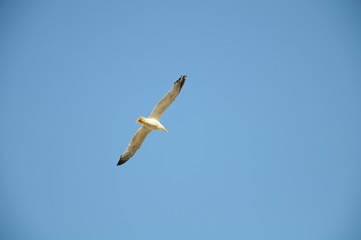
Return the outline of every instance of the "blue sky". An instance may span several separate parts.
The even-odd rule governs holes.
[[[7,1],[0,4],[0,142],[0,233],[3,239],[200,239],[299,240],[360,239],[361,217],[361,59],[360,4],[354,1],[191,1]],[[141,115],[147,115],[182,73],[189,76],[181,93],[161,120],[170,133],[152,132],[136,155],[124,165],[116,167],[118,159],[139,126],[134,121]]]

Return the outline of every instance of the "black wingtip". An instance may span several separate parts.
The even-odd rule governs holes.
[[[187,77],[187,75],[181,75],[179,79],[180,80],[185,81]]]
[[[179,79],[175,82],[175,84],[179,82],[180,82],[180,85],[179,87],[181,90],[186,80],[187,76],[185,75],[181,75]]]
[[[124,161],[121,156],[117,164],[117,166],[124,164],[126,161],[127,160]]]

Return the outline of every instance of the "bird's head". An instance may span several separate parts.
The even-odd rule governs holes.
[[[137,119],[136,123],[140,124],[144,124],[145,123],[144,119],[146,119],[142,116],[141,116]]]

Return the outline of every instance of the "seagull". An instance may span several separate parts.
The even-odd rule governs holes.
[[[147,136],[152,130],[161,130],[167,132],[169,131],[160,123],[160,119],[165,111],[173,102],[180,92],[186,80],[187,76],[183,75],[173,84],[172,89],[162,98],[154,108],[151,113],[149,117],[145,117],[141,116],[137,119],[136,123],[143,125],[137,130],[137,131],[128,145],[124,153],[120,157],[119,162],[118,160],[117,166],[121,165],[128,161],[136,152],[140,147]]]

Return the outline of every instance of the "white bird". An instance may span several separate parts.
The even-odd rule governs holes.
[[[148,118],[142,116],[137,119],[136,123],[143,124],[137,131],[128,145],[124,153],[121,155],[117,165],[123,164],[131,158],[136,152],[140,147],[148,134],[153,130],[162,130],[168,132],[168,131],[159,121],[165,111],[176,98],[180,92],[186,80],[186,76],[182,75],[173,85],[172,89],[162,98],[154,108]]]

